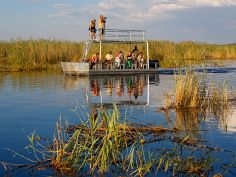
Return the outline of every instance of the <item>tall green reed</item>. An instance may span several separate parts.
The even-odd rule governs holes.
[[[60,70],[59,62],[64,61],[80,61],[83,51],[83,43],[81,42],[62,41],[53,39],[46,39],[30,40],[17,39],[9,41],[0,41],[0,71],[18,71],[41,70]],[[236,59],[236,45],[219,45],[187,41],[175,43],[168,41],[149,41],[150,55],[150,59],[159,59],[162,67],[175,67],[191,65],[194,59],[194,63],[199,63],[211,59]],[[103,59],[109,51],[112,51],[114,56],[120,50],[124,52],[125,54],[133,49],[134,44],[103,44],[102,57]],[[99,52],[99,44],[93,44],[89,52],[88,57],[91,57],[93,53]],[[145,44],[136,44],[140,51],[144,52],[146,59]]]

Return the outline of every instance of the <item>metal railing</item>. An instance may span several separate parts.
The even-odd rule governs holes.
[[[112,29],[105,29],[105,31],[104,40],[113,41],[145,41],[145,30],[128,30]]]
[[[100,71],[105,70],[114,70],[112,71],[119,70],[149,70],[148,64],[149,65],[151,64],[147,63],[133,63],[129,66],[127,63],[123,63],[118,65],[114,62],[110,63],[100,62],[96,63],[90,63],[90,70]],[[159,67],[159,63],[154,63],[154,65],[149,69],[158,69]]]

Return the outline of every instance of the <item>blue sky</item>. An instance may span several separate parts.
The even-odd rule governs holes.
[[[147,39],[179,41],[190,40],[199,42],[218,43],[236,43],[236,0],[1,0],[0,5],[0,40],[9,40],[18,38],[27,39],[31,38],[36,39],[40,38],[59,39],[74,41],[80,41],[85,40],[88,34],[88,27],[90,19],[97,18],[101,13],[108,17],[106,26],[109,28],[130,29],[143,29],[147,31]]]

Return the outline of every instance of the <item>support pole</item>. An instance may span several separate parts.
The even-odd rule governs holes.
[[[99,58],[101,62],[102,60],[102,41],[100,39],[100,45]]]
[[[148,41],[146,41],[146,45],[147,55],[147,69],[149,69],[149,46]]]

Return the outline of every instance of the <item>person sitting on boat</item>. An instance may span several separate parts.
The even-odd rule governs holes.
[[[93,67],[99,60],[99,53],[95,53],[95,55],[94,53],[90,59],[90,69],[93,69]]]
[[[119,51],[120,64],[121,64],[122,69],[124,69],[123,66],[124,68],[123,64],[125,63],[124,53],[121,51]]]
[[[144,59],[143,53],[141,52],[140,52],[137,58],[138,63],[138,67],[139,69],[143,69]]]
[[[129,51],[127,55],[127,68],[130,69],[131,69],[132,65],[132,55],[130,51]]]
[[[134,48],[131,53],[134,54],[132,53],[139,52],[138,48],[136,47],[138,46],[134,46]]]
[[[134,48],[134,50],[133,48],[131,55],[132,53],[132,58],[134,65],[135,63],[136,68],[138,68],[138,63],[137,58],[139,54],[139,51],[136,45]]]
[[[111,70],[111,67],[113,59],[112,53],[110,50],[108,54],[106,54],[105,59],[106,61],[105,62],[107,66],[107,70],[108,69],[110,68]]]
[[[118,53],[117,52],[116,57],[114,63],[114,67],[115,69],[119,69],[120,67],[121,59],[120,58],[120,54]]]
[[[94,19],[93,18],[90,22],[89,28],[90,34],[91,39],[94,40],[96,39],[96,30],[97,32],[96,27],[96,20]]]

